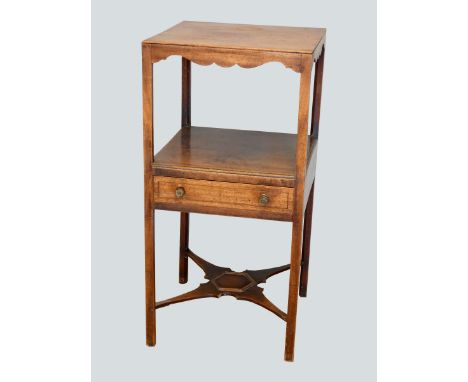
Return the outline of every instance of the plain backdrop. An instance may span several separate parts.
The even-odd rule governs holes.
[[[94,0],[92,6],[92,381],[126,381],[239,380],[294,380],[374,382],[376,374],[376,9],[374,0],[348,2],[335,0],[278,2],[156,1],[139,0],[124,2]],[[308,298],[299,300],[295,363],[283,362],[285,324],[275,316],[252,304],[228,298],[200,300],[168,307],[157,311],[157,347],[149,348],[145,346],[141,67],[140,41],[183,20],[190,20],[297,26],[327,27],[327,39],[315,205],[314,209]],[[194,125],[290,132],[296,132],[299,75],[277,63],[270,63],[254,69],[228,68],[192,65],[192,121]],[[289,262],[291,223],[192,214],[190,244],[194,252],[220,265],[239,270],[281,265]],[[156,295],[161,299],[192,289],[203,281],[202,274],[193,263],[189,263],[189,283],[179,286],[177,277],[179,213],[157,211],[156,216]],[[171,57],[155,65],[155,121],[156,149],[160,148],[177,130],[180,123],[180,57]],[[266,286],[266,295],[286,310],[288,272],[271,278]]]
[[[0,381],[61,381],[81,382],[90,380],[90,283],[90,198],[91,102],[90,85],[91,5],[87,0],[1,2],[0,40],[7,59],[1,60],[0,165],[2,180],[0,207],[0,292],[2,304],[0,319]],[[466,218],[468,214],[466,166],[468,162],[466,97],[468,56],[464,39],[467,34],[465,3],[454,0],[438,2],[395,0],[378,0],[378,324],[378,382],[468,381],[468,348],[467,261]],[[129,306],[132,298],[143,311],[142,278],[126,281],[138,272],[135,267],[122,271],[122,264],[130,265],[116,245],[106,249],[122,232],[110,218],[94,211],[93,227],[94,253],[102,258],[120,253],[116,266],[94,276],[93,327],[103,334],[107,323],[114,326],[104,336],[94,337],[93,356],[94,380],[123,380],[211,380],[242,375],[242,380],[260,377],[258,367],[247,369],[242,363],[224,361],[212,374],[206,362],[196,366],[184,356],[177,365],[172,358],[165,366],[158,351],[153,351],[140,375],[133,355],[142,358],[143,330],[132,332],[126,315],[116,316],[115,299]],[[309,351],[297,354],[296,363],[284,366],[272,357],[260,379],[288,379],[312,380],[357,380],[368,367],[364,360],[351,373],[345,357],[356,363],[358,355],[349,350],[356,343],[356,352],[370,342],[359,340],[367,321],[353,327],[356,332],[340,330],[341,339],[330,335],[328,339],[335,348],[335,364],[327,369],[317,348],[327,344],[319,335],[313,340],[305,331]],[[277,18],[279,24],[289,14],[308,22],[316,10],[347,25],[362,19],[343,3],[333,2],[334,14],[314,3],[311,14],[301,13],[291,6]],[[321,319],[323,327],[314,329],[330,334],[330,326],[346,325],[347,317],[340,316],[329,324],[322,317],[332,317],[322,304],[316,307],[318,289],[310,301],[300,303],[300,312],[308,314],[310,306],[314,307],[312,319]],[[115,235],[96,249],[99,239],[98,218],[112,225]],[[123,182],[107,183],[110,177],[101,170],[102,183],[95,175],[94,185],[106,185],[101,194],[118,193]],[[327,92],[338,86],[336,75],[346,67],[328,62]],[[323,246],[314,239],[315,271],[325,272]],[[330,284],[315,280],[315,287],[322,285],[321,293],[329,292],[331,283],[343,284],[329,271]],[[98,147],[105,157],[92,156],[99,161],[113,156],[102,138]],[[251,18],[262,19],[273,6],[267,4]],[[102,20],[111,18],[114,4],[99,12]],[[127,295],[119,284],[142,283]],[[95,293],[104,289],[109,281],[109,302]],[[147,14],[139,8],[139,18],[149,20],[163,10]],[[349,298],[357,288],[349,282],[343,296]],[[132,98],[138,91],[138,84],[125,87]],[[175,275],[169,275],[171,284],[164,292],[172,295]],[[249,10],[244,6],[235,18],[244,19]],[[134,312],[132,320],[142,322],[143,312]],[[276,333],[272,333],[271,344],[278,353]],[[328,124],[325,135],[341,127]],[[124,79],[139,69],[122,71]],[[321,188],[331,184],[321,175]],[[268,287],[276,302],[282,297]],[[322,130],[321,156],[326,148]],[[339,307],[344,299],[333,295]],[[124,225],[140,224],[139,218]],[[334,118],[327,106],[327,119]],[[323,212],[314,218],[323,220]]]

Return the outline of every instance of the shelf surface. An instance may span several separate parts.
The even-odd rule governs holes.
[[[184,127],[155,155],[153,169],[155,175],[197,179],[247,183],[289,187],[294,187],[295,179],[295,161],[296,135],[292,134],[259,131],[224,129],[201,127]]]
[[[184,21],[157,35],[145,40],[145,43],[150,43],[169,45],[175,45],[232,49],[255,50],[279,52],[312,54],[315,49],[320,43],[325,36],[326,29],[322,28],[312,28],[237,24]]]

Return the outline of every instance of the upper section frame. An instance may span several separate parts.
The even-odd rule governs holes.
[[[190,22],[184,21],[164,32],[143,41],[143,49],[148,49],[152,64],[173,55],[181,56],[200,65],[207,65],[216,64],[222,67],[229,67],[235,65],[245,68],[253,68],[269,62],[279,62],[296,72],[300,73],[310,68],[313,61],[317,61],[325,44],[326,30],[322,28],[281,27],[197,22]]]

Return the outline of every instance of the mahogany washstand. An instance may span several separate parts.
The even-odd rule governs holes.
[[[172,304],[194,299],[227,295],[252,302],[269,310],[286,322],[285,360],[293,362],[298,295],[306,297],[307,287],[311,227],[325,47],[325,29],[227,24],[185,21],[142,42],[143,76],[145,249],[146,315],[146,341],[149,346],[156,345],[156,309]],[[236,65],[249,69],[270,62],[278,62],[300,74],[299,106],[297,134],[278,133],[198,127],[191,126],[191,62],[202,65],[216,64],[225,67]],[[271,269],[237,272],[211,264],[194,254],[189,247],[189,216],[191,212],[286,221],[292,222],[292,236],[290,264]],[[154,209],[180,211],[180,231],[179,283],[187,283],[188,258],[192,259],[205,273],[207,281],[194,290],[163,301],[156,301],[155,294]],[[182,56],[182,113],[181,130],[154,156],[153,133],[153,64],[172,55]],[[266,298],[258,284],[264,283],[269,277],[290,269],[287,313],[283,311]],[[312,70],[314,65],[313,99],[309,134],[309,107]]]

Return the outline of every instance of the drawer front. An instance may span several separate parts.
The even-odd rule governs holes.
[[[157,208],[175,210],[241,216],[256,217],[270,219],[289,220],[292,215],[293,199],[293,188],[211,181],[155,176],[154,181],[154,199]]]

